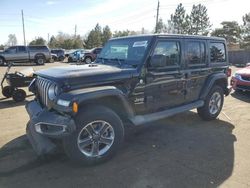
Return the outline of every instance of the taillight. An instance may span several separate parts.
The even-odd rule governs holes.
[[[231,68],[228,68],[226,72],[227,77],[230,77],[232,72]]]

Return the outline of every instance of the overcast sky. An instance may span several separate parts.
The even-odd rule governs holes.
[[[0,0],[0,5],[1,9],[0,14],[0,44],[4,44],[7,42],[9,34],[15,34],[19,44],[23,44],[23,38],[21,14],[21,9],[23,9],[24,13],[26,36],[27,41],[29,42],[39,36],[40,36],[47,40],[49,32],[49,36],[56,35],[60,31],[70,34],[74,34],[75,24],[77,25],[77,34],[83,36],[93,28],[98,23],[102,26],[109,25],[112,31],[129,29],[130,30],[140,31],[142,27],[150,31],[154,29],[157,3],[158,0],[70,0],[42,0],[38,1],[30,0]],[[161,0],[159,16],[166,22],[174,12],[178,4],[182,3],[186,9],[187,13],[189,13],[193,4],[197,4],[201,3],[207,7],[210,20],[214,28],[220,27],[220,23],[223,21],[237,21],[242,25],[242,16],[250,11],[250,0],[185,0],[181,1],[173,0]]]

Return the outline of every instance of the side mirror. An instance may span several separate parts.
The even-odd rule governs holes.
[[[150,60],[149,65],[149,66],[154,68],[161,67],[165,67],[166,65],[166,56],[165,56],[161,54],[156,54],[158,55],[153,55]]]

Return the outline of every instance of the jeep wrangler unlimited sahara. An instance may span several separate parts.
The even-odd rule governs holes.
[[[108,41],[94,63],[83,65],[69,65],[65,67],[56,67],[36,72],[36,79],[30,84],[29,88],[36,96],[34,100],[27,103],[26,108],[31,120],[27,123],[27,136],[38,156],[53,152],[58,141],[62,144],[65,152],[71,159],[87,164],[93,164],[101,162],[112,157],[123,141],[125,125],[141,125],[196,108],[200,117],[205,120],[213,120],[218,116],[223,106],[224,95],[229,95],[228,78],[230,70],[228,66],[228,58],[226,44],[224,39],[199,36],[169,35],[142,35],[112,39]]]

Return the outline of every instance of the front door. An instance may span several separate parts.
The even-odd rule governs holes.
[[[181,40],[175,39],[177,40],[167,39],[162,39],[157,41],[153,51],[152,52],[151,57],[148,63],[145,80],[145,98],[146,104],[148,111],[153,112],[163,109],[169,108],[180,105],[184,103],[184,95],[185,91],[184,90],[185,80],[184,75],[180,73],[181,63]]]

